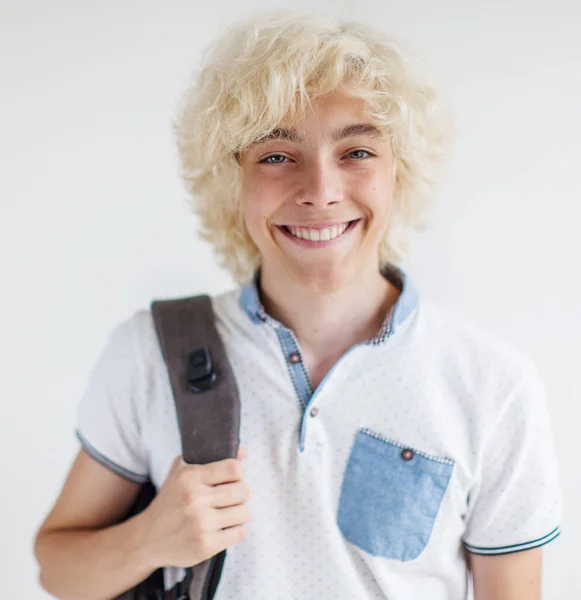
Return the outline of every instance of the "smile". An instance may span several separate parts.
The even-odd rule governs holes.
[[[311,246],[321,246],[326,242],[330,242],[345,235],[349,231],[353,229],[359,221],[358,219],[344,223],[334,224],[327,227],[319,227],[315,228],[291,226],[277,226],[286,236],[304,244]]]

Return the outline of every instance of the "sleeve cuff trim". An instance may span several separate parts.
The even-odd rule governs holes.
[[[150,479],[148,474],[143,475],[135,473],[113,462],[93,447],[87,439],[82,435],[78,429],[74,432],[81,443],[81,444],[86,452],[99,463],[113,471],[124,478],[134,482],[143,483],[147,482]]]
[[[482,547],[474,546],[463,541],[463,543],[467,550],[473,553],[491,555],[511,553],[534,548],[541,546],[550,542],[560,535],[561,531],[559,525],[555,529],[548,534],[535,540],[520,544],[500,547]]]

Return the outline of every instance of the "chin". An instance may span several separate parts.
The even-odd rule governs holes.
[[[334,267],[323,265],[317,266],[313,268],[301,268],[299,274],[300,281],[306,285],[317,287],[319,291],[331,292],[341,288],[348,278],[344,263],[343,266],[338,265]]]

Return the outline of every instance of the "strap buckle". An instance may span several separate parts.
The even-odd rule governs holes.
[[[200,393],[212,388],[217,377],[214,368],[211,356],[208,347],[202,347],[190,353],[188,360],[188,370],[187,374],[188,384],[188,388],[194,393]]]

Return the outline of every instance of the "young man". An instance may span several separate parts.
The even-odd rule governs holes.
[[[36,549],[43,587],[58,597],[111,597],[136,584],[160,565],[165,567],[167,589],[183,576],[185,568],[229,548],[216,599],[370,598],[447,600],[466,599],[472,571],[476,600],[538,600],[541,582],[541,546],[559,535],[561,502],[555,454],[543,386],[533,362],[517,350],[421,297],[399,262],[409,230],[416,226],[433,181],[432,172],[445,151],[446,128],[433,91],[412,69],[394,44],[358,24],[336,24],[312,17],[281,13],[247,23],[224,38],[187,100],[176,126],[185,178],[196,201],[204,235],[242,286],[212,299],[218,327],[237,378],[242,405],[240,457],[207,465],[186,465],[180,457],[180,440],[172,393],[149,310],[139,310],[115,329],[95,368],[79,408],[77,434],[82,446],[58,501],[38,535]],[[143,514],[114,526],[149,476],[160,492]]]

